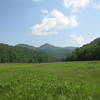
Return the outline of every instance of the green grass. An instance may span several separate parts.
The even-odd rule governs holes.
[[[72,62],[56,63],[30,64],[0,64],[0,100],[100,100],[100,61],[96,61],[92,62]]]

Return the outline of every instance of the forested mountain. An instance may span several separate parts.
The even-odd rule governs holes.
[[[73,52],[66,57],[65,60],[69,60],[69,61],[73,60],[74,61],[75,60],[80,61],[93,60],[100,60],[100,38],[98,38],[96,39],[90,43],[79,48],[78,48]]]
[[[63,47],[65,48],[61,47],[57,47],[47,43],[48,44],[45,44],[39,47],[30,46],[25,44],[18,44],[17,46],[29,48],[34,49],[41,52],[55,56],[59,58],[61,58],[66,55],[67,55],[76,49],[75,47]]]
[[[70,53],[76,49],[75,47],[64,47],[66,48],[58,47],[48,44],[44,44],[46,45],[41,45],[43,46],[39,47],[39,50],[48,54],[50,54],[54,55],[58,57],[62,57]]]
[[[25,47],[15,46],[10,46],[6,44],[2,44],[1,42],[0,47],[0,62],[4,63],[7,62],[21,62],[22,64],[22,62],[26,63],[39,62],[47,62],[56,61],[56,58],[50,55],[48,55],[44,53],[31,49]]]
[[[16,46],[20,47],[24,47],[29,49],[33,49],[36,50],[37,48],[36,47],[25,44],[17,44]]]
[[[98,38],[96,39],[90,43],[85,45],[81,47],[76,49],[77,48],[69,47],[63,48],[52,46],[54,45],[46,44],[41,46],[37,48],[33,46],[25,45],[27,44],[19,44],[15,46],[11,46],[7,44],[0,43],[0,62],[4,63],[7,62],[13,62],[24,63],[28,63],[45,62],[62,61],[64,56],[66,55],[66,58],[65,56],[64,61],[80,61],[84,60],[82,61],[91,60],[100,60],[100,38]]]

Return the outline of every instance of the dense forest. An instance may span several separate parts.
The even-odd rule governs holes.
[[[56,61],[56,58],[54,56],[48,55],[44,53],[31,49],[29,49],[24,47],[14,46],[10,46],[6,44],[2,44],[1,42],[0,47],[0,62],[4,63],[7,62],[14,62],[18,63],[16,62],[21,63],[31,63],[36,62],[34,63],[39,62],[49,62]]]
[[[67,56],[66,55],[65,61],[83,61],[96,60],[100,60],[100,38],[98,38],[96,39],[90,43],[85,45],[81,47],[76,49],[76,50]]]
[[[29,47],[26,45],[21,45],[11,46],[7,44],[0,43],[0,62],[3,63],[15,62],[18,63],[34,63],[47,62],[62,61],[81,61],[96,60],[100,60],[100,38],[98,38],[96,39],[90,43],[85,45],[81,47],[76,49],[74,48],[75,49],[71,48],[69,49],[64,48],[63,49],[51,46],[52,45],[48,45],[42,46],[42,51],[38,50],[36,49],[38,48]],[[58,51],[60,51],[61,50],[61,52],[65,51],[65,49],[66,49],[66,52],[63,53],[66,53],[66,56],[65,58],[64,55],[62,59],[62,55],[60,60],[59,57],[55,56],[56,55],[51,55],[51,53],[52,52],[57,55],[57,54],[61,56],[60,52],[58,54],[58,52],[56,53],[56,49]],[[46,51],[48,50],[49,47],[51,51],[47,52],[42,52],[43,50]],[[71,50],[70,54],[67,53],[70,49],[70,52]]]

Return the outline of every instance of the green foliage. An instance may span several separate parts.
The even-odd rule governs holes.
[[[55,61],[55,58],[53,56],[49,55],[46,54],[32,49],[29,49],[25,47],[15,46],[11,46],[4,44],[0,44],[0,62],[5,63],[3,62],[8,62],[6,63],[11,62],[18,62],[23,63],[21,62],[26,63],[41,62],[46,62]]]
[[[45,44],[39,47],[36,47],[24,44],[17,44],[17,46],[24,47],[31,49],[37,50],[38,51],[43,52],[47,54],[52,55],[58,58],[60,59],[58,60],[61,60],[63,56],[67,55],[76,49],[75,47],[63,47],[65,48],[61,47],[57,47],[49,44]]]
[[[69,55],[67,57],[65,60],[70,60],[68,61],[75,60],[81,61],[94,60],[100,60],[100,38],[98,38],[96,39],[89,44],[85,45],[82,47],[76,49],[76,51],[75,51]]]
[[[100,47],[100,38],[98,38],[96,39],[89,44],[93,45],[99,45]]]
[[[49,63],[31,64],[0,64],[0,100],[100,100],[100,63],[99,61],[97,62],[76,62],[58,63]]]

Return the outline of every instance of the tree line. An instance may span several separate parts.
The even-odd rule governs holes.
[[[7,63],[11,62],[18,63],[35,63],[48,62],[63,61],[83,61],[96,60],[100,60],[100,38],[98,38],[96,39],[90,43],[83,46],[79,48],[78,48],[70,54],[65,57],[58,58],[58,57],[51,55],[41,52],[40,51],[25,47],[17,46],[11,46],[7,44],[0,43],[0,63]]]
[[[31,49],[26,48],[24,47],[14,46],[10,46],[7,44],[0,43],[0,63],[5,63],[14,62],[18,63],[16,62],[21,63],[31,63],[46,62],[51,62],[56,61],[56,58],[54,56],[48,55],[44,53]]]
[[[100,60],[100,38],[98,38],[96,39],[90,43],[79,48],[78,48],[73,52],[66,57],[65,58],[64,60],[67,61],[83,61],[96,60]]]

